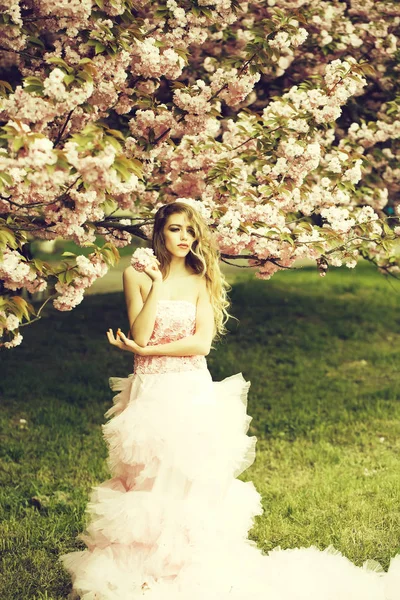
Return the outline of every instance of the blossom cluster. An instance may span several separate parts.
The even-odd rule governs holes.
[[[353,268],[361,256],[367,256],[380,269],[394,274],[398,268],[400,145],[399,52],[400,18],[392,3],[353,0],[347,3],[330,0],[213,1],[167,0],[163,3],[136,2],[112,1],[44,0],[29,4],[16,0],[0,3],[2,11],[0,64],[5,74],[0,83],[0,273],[4,299],[23,288],[32,294],[54,293],[54,307],[68,311],[81,302],[86,289],[112,265],[122,247],[129,245],[136,235],[151,237],[153,215],[160,205],[179,200],[198,208],[214,235],[224,258],[248,257],[259,278],[266,279],[302,258],[312,259],[323,276],[331,265]],[[94,247],[89,257],[80,256],[51,268],[30,257],[27,247],[35,239],[52,240],[66,238],[81,246]],[[0,324],[9,348],[21,341],[15,319],[22,320],[9,306],[0,313]]]
[[[143,272],[145,268],[149,266],[153,263],[155,256],[153,250],[149,248],[137,248],[132,255],[131,260],[131,264],[135,270],[139,272]]]
[[[64,283],[60,281],[55,284],[55,288],[59,295],[54,301],[54,307],[61,311],[68,311],[72,309],[82,302],[85,289],[91,286],[95,280],[104,276],[107,272],[108,268],[102,257],[96,254],[92,254],[87,257],[82,255],[76,257],[76,275],[71,283]]]
[[[0,338],[2,338],[6,332],[15,332],[18,328],[20,324],[20,321],[17,316],[11,313],[7,315],[4,310],[0,310]],[[18,331],[10,340],[2,343],[3,346],[8,349],[15,347],[21,344],[23,337]]]
[[[47,288],[47,282],[42,278],[38,274],[20,253],[15,250],[5,247],[0,265],[0,278],[5,288],[13,291],[24,288],[32,293],[42,291]]]

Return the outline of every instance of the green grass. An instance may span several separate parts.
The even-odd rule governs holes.
[[[368,557],[379,561],[386,569],[392,556],[400,551],[399,531],[400,477],[400,401],[400,322],[399,303],[400,283],[386,280],[364,263],[355,270],[334,269],[322,280],[313,268],[276,274],[270,281],[252,280],[244,269],[237,273],[231,294],[232,312],[241,322],[230,320],[230,332],[207,358],[214,381],[241,371],[250,384],[248,413],[254,417],[249,430],[258,437],[256,462],[240,478],[253,481],[263,497],[264,515],[258,517],[250,535],[265,552],[274,547],[315,546],[322,548],[332,544],[360,566]],[[56,600],[66,598],[71,584],[57,561],[58,554],[84,546],[74,539],[83,528],[85,507],[90,487],[109,477],[104,462],[106,451],[100,428],[113,394],[108,387],[108,376],[123,376],[132,371],[132,356],[110,348],[105,335],[106,328],[126,327],[124,298],[121,293],[86,297],[83,304],[70,313],[60,313],[48,307],[46,318],[24,329],[24,345],[2,353],[0,455],[0,533],[3,576],[0,580],[1,600],[49,599]],[[20,424],[20,418],[28,420],[26,426]]]

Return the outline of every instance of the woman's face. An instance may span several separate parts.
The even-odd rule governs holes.
[[[193,243],[195,240],[195,230],[188,220],[186,214],[182,213],[174,213],[168,217],[163,231],[164,235],[166,249],[173,255],[179,257],[184,257],[189,253]],[[185,247],[181,245],[187,245]]]

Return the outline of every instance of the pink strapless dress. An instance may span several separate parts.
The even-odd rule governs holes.
[[[213,382],[204,356],[176,357],[135,357],[134,372],[126,378],[110,378],[110,387],[118,393],[105,417],[111,417],[102,429],[109,451],[107,462],[112,478],[93,488],[87,508],[86,531],[77,537],[85,542],[87,549],[62,555],[60,559],[71,575],[73,583],[72,597],[79,597],[83,600],[173,600],[400,600],[400,555],[393,559],[388,574],[372,563],[357,567],[332,547],[322,551],[314,547],[284,550],[278,548],[264,555],[247,536],[256,515],[262,515],[261,498],[252,482],[243,482],[237,478],[255,459],[256,437],[246,435],[251,419],[246,413],[249,383],[238,373],[219,382]],[[160,301],[150,345],[171,342],[195,333],[196,306],[187,301]]]

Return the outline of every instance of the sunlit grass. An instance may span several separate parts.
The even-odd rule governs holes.
[[[257,518],[251,536],[265,552],[278,545],[285,547],[316,545],[323,548],[331,544],[358,564],[371,557],[387,568],[391,556],[399,552],[400,455],[399,282],[390,283],[365,264],[355,270],[337,269],[321,280],[314,268],[276,274],[269,282],[250,280],[247,271],[241,271],[232,279],[232,312],[241,322],[229,321],[230,333],[207,358],[214,381],[241,371],[250,384],[248,413],[253,416],[249,433],[258,437],[258,453],[255,463],[241,478],[253,481],[263,497],[264,515]],[[104,462],[106,451],[100,428],[113,394],[108,387],[108,376],[124,376],[132,371],[132,356],[110,348],[105,335],[107,327],[126,327],[125,307],[122,293],[91,296],[71,313],[60,313],[48,307],[46,319],[24,329],[24,344],[2,355],[0,474],[0,534],[3,564],[0,591],[1,600],[62,599],[68,595],[69,579],[56,560],[59,554],[84,546],[74,539],[82,528],[89,487],[109,477]]]

